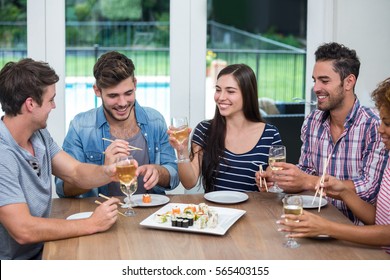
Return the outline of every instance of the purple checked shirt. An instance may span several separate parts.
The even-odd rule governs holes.
[[[301,131],[301,139],[303,144],[301,148],[301,155],[298,166],[302,170],[307,173],[312,175],[321,176],[323,172],[323,168],[324,160],[331,156],[326,172],[340,180],[353,180],[357,194],[364,200],[374,204],[378,193],[383,174],[387,164],[388,154],[384,147],[378,129],[380,122],[379,116],[371,109],[361,106],[357,98],[352,110],[347,117],[344,124],[345,129],[338,140],[334,142],[331,135],[329,112],[317,110],[311,112],[304,122]],[[356,224],[361,223],[352,213],[341,200],[331,199],[327,199],[340,210]]]

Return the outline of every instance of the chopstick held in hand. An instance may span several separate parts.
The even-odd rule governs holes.
[[[109,200],[110,198],[111,197],[106,196],[103,194],[99,193],[99,197],[106,198],[104,199]],[[118,204],[122,206],[126,204],[119,202]]]
[[[268,192],[268,188],[267,186],[266,179],[262,177],[260,179],[260,188],[262,188],[262,183],[264,179],[264,184],[266,191],[267,192]],[[261,174],[264,172],[262,165],[259,165],[259,170]]]
[[[142,149],[140,148],[129,145],[127,146],[131,149],[129,150],[138,150],[142,151]],[[102,138],[102,140],[107,141],[112,143],[113,141],[114,143],[114,140],[106,138]]]
[[[95,200],[95,203],[99,205],[103,204],[100,202],[101,201]],[[122,212],[118,211],[118,215],[119,214],[123,216],[126,217]]]
[[[325,180],[326,172],[330,159],[332,155],[331,153],[327,159],[324,159],[322,176],[321,176],[318,187],[315,194],[313,198],[312,204],[314,204],[314,202],[318,192],[320,191],[319,202],[318,208],[318,212],[320,212],[321,207],[321,203],[323,194],[323,185]]]

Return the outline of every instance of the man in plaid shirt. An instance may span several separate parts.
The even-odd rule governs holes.
[[[274,164],[284,169],[277,171],[272,171],[272,177],[285,192],[298,192],[306,190],[314,190],[319,183],[320,177],[324,172],[337,178],[340,184],[344,184],[353,189],[362,199],[371,203],[375,203],[381,181],[386,165],[388,156],[378,132],[380,121],[378,114],[373,110],[360,105],[354,90],[359,73],[360,63],[355,51],[337,43],[332,42],[319,47],[315,53],[316,61],[313,71],[314,91],[317,97],[317,109],[310,113],[304,122],[301,131],[301,139],[303,143],[298,166],[286,163]],[[361,223],[338,197],[327,199],[356,224]],[[326,170],[323,169],[329,160]]]

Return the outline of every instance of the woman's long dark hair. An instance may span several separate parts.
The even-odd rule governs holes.
[[[220,160],[223,156],[225,148],[226,126],[226,120],[220,113],[217,106],[216,106],[214,118],[211,120],[211,124],[206,136],[206,147],[204,148],[202,160],[202,180],[205,192],[209,192],[215,190],[214,181],[215,176],[214,172],[218,172]],[[217,77],[217,81],[221,76],[228,75],[233,75],[237,82],[242,94],[243,102],[243,112],[246,119],[255,122],[263,122],[259,109],[258,100],[258,92],[256,76],[251,68],[244,64],[232,64],[221,70]]]

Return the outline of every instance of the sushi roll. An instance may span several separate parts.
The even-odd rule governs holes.
[[[186,219],[188,220],[188,224],[189,226],[193,226],[194,220],[194,215],[192,214],[187,214]]]
[[[175,227],[177,226],[177,219],[174,217],[172,217],[171,220],[171,225]]]
[[[176,226],[178,227],[182,227],[183,219],[182,218],[178,218],[177,221]]]
[[[187,219],[183,219],[182,224],[182,228],[188,228],[189,224],[188,220]]]
[[[174,206],[172,209],[172,214],[180,214],[181,212],[180,208],[178,206]]]
[[[204,215],[199,216],[195,223],[196,228],[201,229],[202,229],[206,228],[208,220],[208,215],[202,214]]]
[[[150,194],[143,194],[142,198],[142,202],[145,203],[151,203],[151,198]]]
[[[200,203],[199,206],[199,211],[200,211],[207,215],[209,211],[209,209],[208,205],[204,203]]]
[[[163,223],[167,222],[167,218],[166,215],[162,214],[156,214],[155,217],[155,221],[158,223]]]
[[[211,228],[215,228],[218,224],[218,213],[216,211],[212,210],[210,210],[209,213],[209,218],[207,224],[208,227]]]

